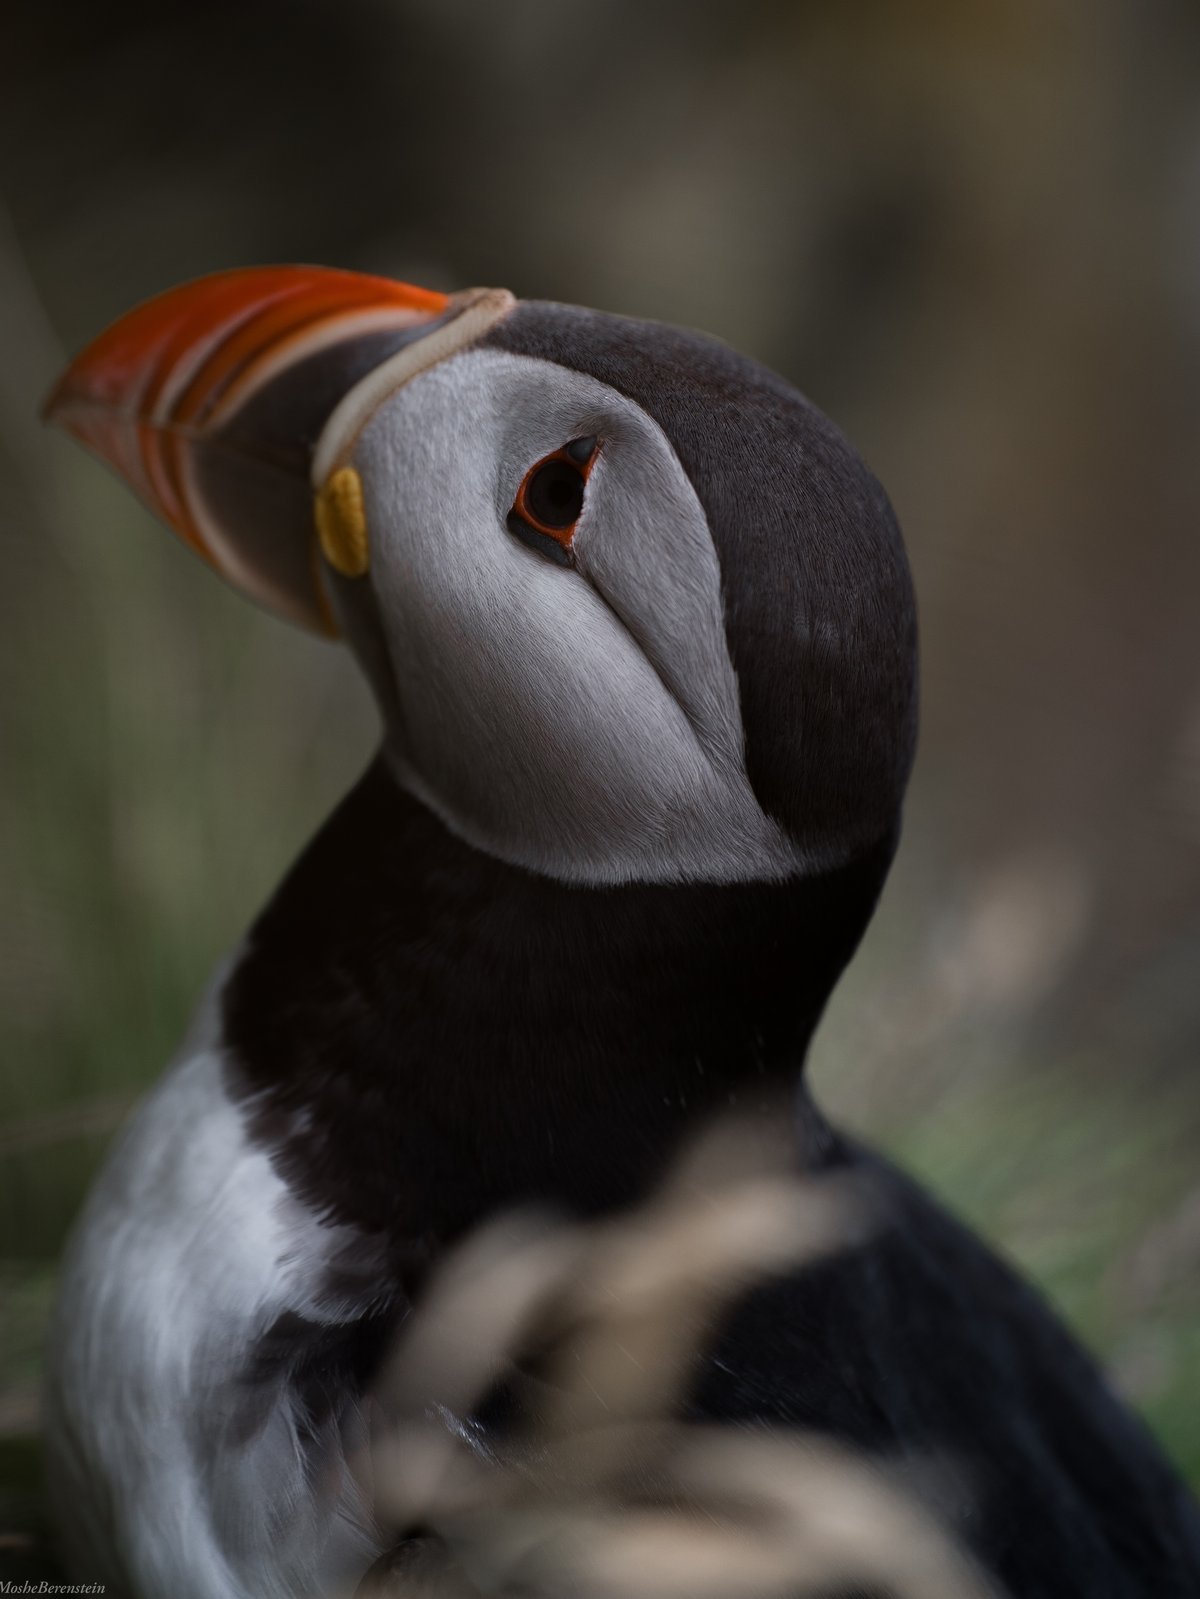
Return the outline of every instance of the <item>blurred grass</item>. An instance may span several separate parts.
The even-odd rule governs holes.
[[[1200,1085],[1194,1073],[1165,1070],[1160,1060],[1130,1058],[1119,1039],[1113,1048],[1082,1051],[1029,1020],[966,999],[948,1008],[938,990],[937,934],[926,936],[925,958],[901,955],[920,916],[908,895],[924,875],[902,851],[897,877],[860,955],[835,996],[809,1065],[818,1098],[835,1119],[884,1149],[1029,1277],[1104,1366],[1115,1386],[1143,1416],[1191,1483],[1200,1489]]]
[[[1200,1287],[1195,1260],[1200,1228],[1170,1230],[1198,1193],[1195,1154],[1200,1127],[1193,1093],[1143,1103],[1130,1083],[1110,1082],[1081,1095],[1079,1062],[1023,1061],[996,1081],[933,1109],[919,1122],[882,1137],[894,1156],[938,1192],[962,1218],[995,1243],[1043,1289],[1059,1312],[1100,1358],[1119,1389],[1140,1410],[1189,1479],[1200,1488]]]

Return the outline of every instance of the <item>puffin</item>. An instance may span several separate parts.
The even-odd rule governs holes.
[[[108,463],[197,554],[254,601],[351,649],[379,705],[380,749],[210,984],[178,1055],[111,1149],[66,1251],[48,1361],[46,1451],[63,1552],[78,1578],[132,1599],[310,1599],[351,1590],[386,1547],[349,1460],[365,1426],[363,1395],[440,1260],[487,1219],[530,1204],[588,1221],[639,1203],[695,1130],[732,1108],[781,1130],[797,1173],[857,1173],[870,1180],[877,1223],[855,1247],[759,1284],[737,1298],[695,1374],[689,1414],[731,1427],[805,1429],[883,1463],[939,1462],[938,1497],[951,1473],[956,1535],[1012,1599],[1182,1599],[1200,1594],[1200,1516],[1187,1488],[1038,1294],[908,1177],[830,1124],[808,1090],[804,1057],[825,1004],[869,922],[895,852],[917,729],[917,614],[903,540],[885,492],[839,429],[783,378],[704,334],[487,289],[447,295],[351,271],[287,265],[218,272],[139,305],[82,351],[50,397],[48,416]]]

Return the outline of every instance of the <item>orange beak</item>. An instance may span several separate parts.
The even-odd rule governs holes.
[[[318,568],[313,533],[311,466],[316,442],[328,417],[350,389],[404,347],[478,303],[482,291],[450,296],[377,277],[317,267],[285,266],[228,271],[196,280],[141,304],[106,330],[71,364],[47,402],[46,413],[118,472],[150,507],[225,577],[265,605],[319,631],[336,632]]]

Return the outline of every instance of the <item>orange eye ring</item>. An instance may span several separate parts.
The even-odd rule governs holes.
[[[570,548],[583,507],[586,484],[598,452],[598,441],[593,435],[576,439],[535,463],[522,480],[508,518],[509,530],[537,550],[562,564],[569,564]]]

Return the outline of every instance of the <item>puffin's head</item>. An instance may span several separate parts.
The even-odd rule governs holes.
[[[75,360],[50,400],[49,414],[110,462],[197,551],[251,596],[311,627],[345,636],[370,678],[383,711],[387,754],[396,777],[468,842],[511,863],[574,882],[771,881],[842,865],[894,838],[915,739],[915,611],[901,537],[884,492],[837,429],[782,379],[701,335],[485,290],[446,297],[377,278],[313,268],[259,268],[206,277],[136,308]]]

